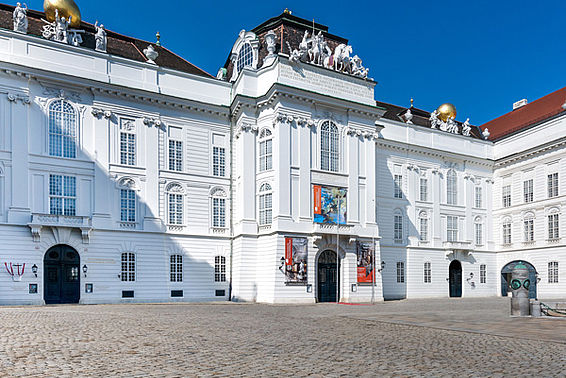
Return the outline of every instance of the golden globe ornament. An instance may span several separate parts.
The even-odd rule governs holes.
[[[456,118],[457,112],[455,106],[449,103],[445,103],[441,105],[440,105],[437,110],[438,114],[438,118],[439,118],[444,122],[448,122],[446,121],[450,118]]]
[[[49,22],[55,21],[55,10],[58,10],[59,17],[64,17],[68,20],[70,16],[71,20],[70,27],[76,28],[80,26],[81,20],[81,16],[79,8],[73,0],[44,0],[44,5],[43,5],[46,18]]]

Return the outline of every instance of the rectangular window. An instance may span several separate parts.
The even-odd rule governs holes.
[[[272,169],[272,139],[267,139],[260,142],[259,147],[260,151],[259,152],[259,171],[264,171]]]
[[[428,239],[428,218],[420,218],[420,228],[419,237],[421,241],[427,241]]]
[[[266,194],[259,195],[259,225],[267,225],[272,223],[272,196],[271,192]]]
[[[559,273],[558,268],[558,263],[559,262],[555,261],[553,262],[549,262],[548,265],[548,282],[551,283],[557,283],[559,282],[559,278],[558,273]]]
[[[169,224],[174,225],[183,225],[183,196],[184,195],[180,194],[168,193],[169,209]]]
[[[526,219],[528,220],[524,220],[524,241],[526,242],[530,242],[534,241],[534,220],[532,219]]]
[[[509,185],[505,185],[507,186],[503,186],[502,191],[502,199],[503,207],[510,207],[511,205],[511,186]]]
[[[402,185],[402,175],[394,175],[394,198],[403,198]]]
[[[120,163],[124,165],[135,165],[136,155],[136,138],[135,134],[131,132],[121,131],[120,134]]]
[[[559,214],[550,214],[552,215],[548,215],[548,236],[549,240],[558,239],[559,237]]]
[[[225,148],[223,147],[218,147],[214,146],[213,149],[213,175],[216,176],[224,177],[225,175]]]
[[[533,191],[533,181],[534,180],[531,179],[524,181],[523,185],[524,189],[524,202],[527,203],[533,202],[534,198]]]
[[[181,255],[171,255],[170,258],[170,281],[173,282],[182,282],[183,280],[183,256]]]
[[[424,265],[424,283],[431,283],[431,263],[429,262],[425,262]]]
[[[486,266],[485,264],[481,264],[480,267],[480,282],[481,284],[485,284],[486,282]]]
[[[478,208],[482,208],[482,188],[478,186],[476,186],[475,189],[475,207]]]
[[[420,200],[423,201],[428,201],[428,182],[427,178],[420,178]]]
[[[456,216],[447,216],[447,241],[452,242],[458,241],[458,217]]]
[[[511,223],[504,223],[503,226],[503,244],[511,244]]]
[[[394,218],[394,238],[396,242],[398,242],[402,241],[403,237],[403,216],[401,215],[395,215]]]
[[[451,170],[447,174],[447,204],[452,205],[457,205],[457,176],[455,172]]]
[[[128,252],[121,254],[121,281],[126,281],[130,282],[136,280],[135,259],[135,254]]]
[[[215,282],[226,282],[226,258],[223,256],[215,256]]]
[[[120,206],[121,222],[136,222],[136,204],[135,191],[130,189],[121,189],[120,198]]]
[[[225,198],[213,198],[213,227],[225,227]]]
[[[182,142],[177,140],[169,140],[169,170],[176,171],[182,171],[182,160],[183,162],[182,155],[183,153]]]
[[[57,215],[61,215],[76,216],[76,178],[71,176],[53,175],[49,175],[49,194],[50,214]]]
[[[476,245],[483,245],[483,224],[481,223],[475,223],[475,239]]]
[[[397,262],[397,283],[404,283],[405,281],[405,275],[404,262]]]
[[[548,197],[550,198],[558,196],[558,173],[548,174]]]

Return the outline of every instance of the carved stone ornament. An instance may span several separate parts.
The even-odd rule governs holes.
[[[275,54],[276,48],[276,43],[277,37],[274,31],[270,30],[264,37],[268,54],[264,59],[263,61],[263,65],[266,66],[270,65],[275,59],[277,55]]]
[[[408,124],[413,124],[412,120],[413,118],[413,114],[412,114],[410,109],[407,109],[407,110],[404,115],[405,121]]]
[[[31,102],[30,98],[26,95],[22,95],[18,94],[8,93],[7,96],[8,101],[16,103],[16,102],[21,101],[21,103],[25,105],[29,105]]]
[[[64,17],[59,17],[58,9],[55,9],[55,19],[52,23],[42,18],[42,20],[46,25],[43,26],[42,36],[47,39],[75,46],[80,46],[83,41],[81,34],[83,34],[85,30],[71,29],[69,27],[72,21],[71,15],[68,20]]]
[[[120,130],[131,132],[135,131],[135,121],[131,119],[120,119]]]
[[[489,128],[485,128],[483,132],[482,133],[483,136],[486,141],[489,138],[490,134],[489,130],[487,129]]]
[[[147,63],[156,64],[155,61],[159,55],[152,45],[150,45],[145,49],[143,50],[144,54],[148,60],[147,59]]]
[[[294,122],[299,126],[313,127],[316,126],[315,122],[311,119],[304,117],[299,116],[280,113],[279,113],[274,117],[273,122],[273,126],[275,126],[279,123],[287,123],[291,124]]]
[[[108,110],[103,110],[105,109],[93,107],[91,110],[92,115],[99,119],[102,117],[107,118],[105,119],[110,119],[113,115],[112,111]]]
[[[95,25],[96,30],[95,39],[95,50],[98,51],[102,52],[106,52],[107,48],[107,35],[103,24],[98,25],[98,21],[96,21],[94,27]]]
[[[149,127],[155,126],[154,127],[158,128],[163,131],[166,131],[166,127],[164,123],[164,122],[157,118],[145,117],[143,119],[143,124]]]
[[[22,8],[21,2],[17,2],[16,8],[14,9],[13,16],[13,30],[20,33],[27,34],[28,24],[27,11],[28,9],[26,4],[24,3]]]

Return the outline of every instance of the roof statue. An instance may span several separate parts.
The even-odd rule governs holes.
[[[55,20],[51,23],[45,20],[42,20],[47,24],[43,26],[43,30],[42,35],[44,38],[68,44],[72,44],[74,46],[79,46],[83,41],[81,35],[84,31],[83,30],[69,29],[69,27],[72,23],[72,15],[68,20],[63,16],[59,17],[59,13],[58,9],[55,9]]]
[[[95,49],[98,51],[102,52],[106,52],[107,48],[107,35],[103,24],[98,25],[98,21],[96,21],[94,27],[95,25],[96,30],[95,39]]]
[[[76,28],[80,26],[81,22],[81,14],[79,8],[73,0],[45,0],[43,5],[46,17],[49,22],[54,22],[58,16],[60,16],[70,21],[70,27]],[[58,15],[56,15],[56,10],[58,11]]]
[[[413,119],[413,115],[410,109],[407,109],[407,110],[404,115],[405,121],[408,124],[413,124],[412,119]]]
[[[468,117],[462,126],[462,135],[466,136],[470,136],[471,129],[469,121],[469,119]]]
[[[276,55],[275,53],[276,49],[276,43],[277,37],[274,31],[270,30],[265,36],[265,40],[266,46],[268,53],[269,54],[265,57],[263,62],[264,66],[270,65],[275,59]]]
[[[26,34],[28,27],[27,10],[28,8],[25,2],[23,8],[20,2],[18,2],[14,10],[13,15],[13,30],[20,33]]]

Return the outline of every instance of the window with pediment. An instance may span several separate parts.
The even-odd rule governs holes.
[[[184,191],[179,184],[172,184],[167,187],[166,192],[167,199],[168,221],[169,225],[183,225],[184,221]]]

